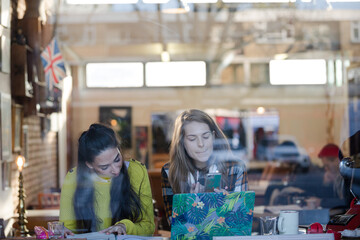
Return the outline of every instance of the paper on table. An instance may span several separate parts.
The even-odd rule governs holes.
[[[108,234],[97,232],[90,232],[92,233],[76,234],[72,236],[68,236],[74,239],[81,238],[86,238],[88,240],[116,240],[116,236],[113,234]]]
[[[128,235],[118,235],[117,238],[117,240],[147,240],[151,239],[156,240],[167,240],[170,238],[166,237],[154,237],[150,236],[148,237],[144,236]]]
[[[144,236],[128,235],[120,235],[108,234],[97,232],[91,232],[93,233],[77,234],[73,235],[75,236],[71,236],[71,238],[76,239],[81,238],[85,238],[88,240],[145,240],[149,239],[160,240],[170,239],[169,238],[163,237],[148,237]]]

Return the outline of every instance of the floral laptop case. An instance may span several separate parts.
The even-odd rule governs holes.
[[[243,191],[245,192],[222,193],[197,193],[175,194],[173,198],[172,220],[171,233],[171,239],[212,239],[213,236],[236,236],[251,235],[255,194],[253,191]]]

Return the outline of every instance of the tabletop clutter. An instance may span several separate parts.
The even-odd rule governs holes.
[[[63,222],[55,221],[51,222],[48,222],[48,229],[45,228],[41,226],[35,226],[34,229],[35,234],[37,239],[59,239],[64,238],[64,233],[65,229],[64,224]]]
[[[299,231],[299,211],[293,210],[281,210],[279,216],[260,216],[260,235],[274,235],[281,234],[279,235],[288,234],[315,234],[332,233],[335,240],[339,240],[343,238],[353,238],[360,239],[360,229],[348,229],[338,230],[329,228],[330,224],[324,225],[317,222],[311,224],[306,227],[306,231]]]

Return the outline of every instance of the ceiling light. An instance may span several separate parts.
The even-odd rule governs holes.
[[[66,3],[69,4],[135,4],[139,1],[137,0],[66,0]]]
[[[288,58],[288,54],[286,53],[283,53],[279,54],[275,54],[274,57],[275,60],[284,60]]]
[[[263,107],[258,107],[256,110],[257,113],[260,114],[264,114],[265,112],[265,108]]]
[[[163,51],[161,54],[161,61],[164,62],[169,62],[170,60],[170,55],[168,51]]]
[[[183,0],[170,0],[169,2],[161,5],[161,9],[162,13],[171,14],[180,14],[189,12],[190,9],[188,3]]]

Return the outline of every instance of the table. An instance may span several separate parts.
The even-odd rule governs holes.
[[[34,227],[37,226],[42,226],[46,228],[47,228],[47,223],[51,221],[58,221],[59,219],[59,214],[60,210],[58,209],[37,209],[35,210],[26,210],[26,215],[28,223],[26,225],[31,234],[34,233]],[[13,226],[14,228],[19,229],[17,221],[18,221],[18,215],[14,215],[14,218],[15,222]]]
[[[0,238],[0,240],[37,240],[37,238],[35,237],[9,237],[5,238]],[[66,238],[66,240],[88,240],[86,239],[76,239]]]
[[[217,237],[213,237],[213,240],[262,240],[260,239],[267,240],[301,240],[305,239],[320,240],[334,240],[334,235],[332,234],[327,234],[323,233],[325,234],[308,234],[288,235],[269,235],[265,236],[261,235],[251,236],[237,236]]]

